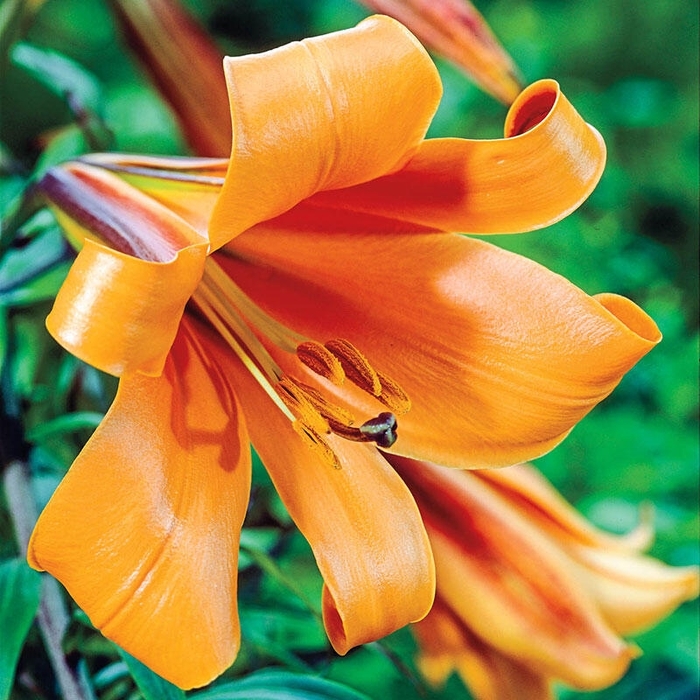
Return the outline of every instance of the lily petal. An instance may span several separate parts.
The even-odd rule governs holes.
[[[567,502],[555,488],[532,465],[520,464],[504,469],[481,470],[474,474],[494,487],[510,501],[511,505],[564,546],[579,545],[621,552],[639,552],[649,547],[653,539],[654,532],[649,513],[642,512],[642,521],[632,532],[622,536],[607,533],[596,527]]]
[[[426,615],[433,601],[435,581],[431,550],[417,507],[404,483],[376,449],[365,444],[349,442],[332,435],[324,436],[337,457],[340,468],[335,468],[300,438],[289,419],[275,406],[243,366],[221,351],[219,358],[228,365],[227,374],[237,385],[252,441],[294,521],[311,546],[324,582],[323,615],[326,631],[333,647],[340,654],[345,654],[354,646],[378,639]]]
[[[50,169],[39,182],[39,188],[54,212],[72,244],[79,249],[85,239],[97,240],[120,252],[145,260],[156,262],[169,262],[184,248],[202,243],[205,239],[183,220],[167,207],[160,205],[145,193],[133,187],[106,169],[103,164],[111,160],[110,156],[92,156],[92,162],[102,166],[97,168],[87,160],[73,161]]]
[[[106,170],[117,175],[126,182],[158,202],[182,218],[204,239],[208,239],[208,227],[210,216],[220,192],[228,166],[228,159],[141,156],[132,154],[115,154],[102,153],[84,155],[80,162]]]
[[[421,648],[417,663],[423,676],[434,685],[442,685],[452,671],[456,669],[477,700],[503,700],[508,697],[520,700],[553,700],[552,687],[545,676],[505,655],[478,638],[465,627],[438,595],[429,615],[411,628]]]
[[[139,372],[153,377],[160,374],[177,333],[184,308],[201,277],[204,266],[206,243],[184,249],[171,263],[155,263],[128,256],[87,239],[56,297],[53,309],[45,321],[49,332],[67,350],[92,366],[119,377]]]
[[[418,463],[391,456],[390,460],[414,494],[429,532],[434,554],[440,594],[445,602],[477,636],[503,653],[521,661],[546,676],[560,679],[574,687],[590,689],[605,687],[621,677],[636,651],[619,639],[600,614],[593,599],[577,579],[575,569],[553,543],[510,507],[509,503],[472,473],[450,470],[423,462]]]
[[[160,373],[176,334],[186,303],[202,277],[208,244],[187,222],[153,199],[104,168],[78,161],[50,170],[38,185],[51,203],[60,222],[80,251],[56,297],[55,303],[46,323],[51,334],[68,351],[97,368],[118,376],[139,372],[153,376]]]
[[[262,54],[226,59],[225,67],[233,121],[233,145],[229,173],[211,222],[212,241],[225,241],[257,223],[278,215],[320,190],[347,187],[399,170],[411,157],[424,137],[442,93],[438,72],[422,46],[401,24],[387,17],[377,16],[363,21],[355,28],[290,44]]]
[[[205,685],[229,666],[237,653],[240,635],[236,596],[239,535],[248,501],[250,478],[250,456],[245,425],[230,382],[211,360],[185,324],[174,345],[163,374],[155,379],[139,375],[121,381],[116,401],[40,516],[29,546],[28,558],[33,567],[47,570],[60,580],[96,626],[106,635],[158,673],[183,688]],[[93,560],[93,566],[85,566],[86,558]]]
[[[410,397],[413,408],[399,419],[399,438],[392,451],[450,466],[477,467],[512,465],[548,451],[561,441],[573,426],[617,385],[625,372],[661,339],[653,321],[631,302],[605,296],[603,304],[538,264],[484,242],[455,235],[362,233],[286,230],[284,216],[239,236],[225,248],[219,262],[255,302],[286,326],[322,343],[334,338],[346,338],[364,353],[376,368],[396,381]],[[326,384],[323,391],[339,393],[371,415],[377,411],[364,394]]]
[[[562,498],[537,470],[527,465],[517,465],[507,469],[474,471],[474,476],[492,486],[509,501],[511,506],[555,541],[565,554],[572,559],[571,564],[576,570],[578,580],[584,584],[593,596],[604,617],[614,630],[621,634],[637,633],[667,616],[683,602],[697,596],[700,577],[697,567],[671,567],[639,553],[650,545],[654,534],[651,522],[645,522],[626,536],[618,536],[606,533],[593,526]]]
[[[612,627],[621,634],[632,634],[640,632],[657,623],[676,609],[680,604],[697,596],[700,584],[700,574],[697,567],[671,567],[649,557],[581,546],[572,547],[571,555],[579,572],[580,580],[590,588],[601,611]]]
[[[602,175],[606,158],[605,144],[600,134],[583,120],[553,80],[541,80],[525,89],[510,108],[504,127],[505,138],[492,140],[430,139],[423,142],[415,156],[400,172],[344,190],[317,194],[311,201],[324,206],[355,212],[369,213],[443,231],[456,231],[477,234],[516,233],[546,227],[564,218],[579,206],[591,193]]]

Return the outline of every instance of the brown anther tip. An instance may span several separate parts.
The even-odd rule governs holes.
[[[339,386],[344,382],[345,374],[340,360],[328,349],[318,342],[312,341],[306,341],[299,344],[296,349],[297,358],[315,373],[330,381],[334,384]]]
[[[382,412],[375,417],[367,421],[360,426],[359,430],[364,437],[376,443],[379,447],[388,448],[392,446],[397,440],[397,431],[398,425],[397,420],[394,414],[389,412]]]
[[[365,356],[348,340],[337,338],[325,343],[325,347],[339,360],[346,375],[358,387],[376,397],[381,394],[382,386],[378,375]]]

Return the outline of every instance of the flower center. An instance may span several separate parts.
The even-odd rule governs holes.
[[[327,438],[331,433],[352,441],[376,443],[379,447],[390,448],[397,439],[397,420],[395,414],[402,414],[410,409],[410,399],[397,382],[373,367],[367,358],[348,340],[336,338],[323,344],[295,332],[274,319],[253,302],[211,257],[207,259],[203,277],[192,299],[199,310],[241,361],[310,448],[337,469],[340,463]],[[357,426],[352,413],[329,398],[320,390],[298,380],[282,370],[269,351],[261,338],[287,353],[294,354],[299,361],[317,375],[340,387],[347,380],[389,408]]]

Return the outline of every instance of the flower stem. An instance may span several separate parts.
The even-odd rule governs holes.
[[[69,616],[57,580],[44,575],[40,605],[37,615],[37,621],[52,668],[53,667],[63,700],[94,700],[94,696],[86,679],[82,678],[69,666],[63,653],[62,641],[69,623]],[[11,460],[6,466],[3,473],[4,488],[17,541],[23,554],[26,555],[28,542],[37,517],[37,510],[31,490],[28,469],[25,463],[18,460]]]

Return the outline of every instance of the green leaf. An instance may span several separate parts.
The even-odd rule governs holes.
[[[33,174],[37,180],[41,178],[49,168],[84,154],[90,150],[84,131],[77,124],[70,124],[62,129],[53,136],[38,158]]]
[[[11,391],[14,396],[22,398],[29,398],[34,387],[42,356],[46,345],[51,339],[48,335],[30,315],[16,314],[9,318],[9,335],[12,340],[6,359],[7,376],[11,379]]]
[[[32,279],[43,273],[60,262],[66,255],[66,245],[65,241],[57,228],[53,227],[42,233],[21,248],[10,248],[0,261],[0,294],[5,294],[10,290],[17,289]]]
[[[70,261],[57,265],[31,279],[25,285],[0,293],[0,303],[14,307],[30,305],[55,298],[59,288],[65,279],[71,265]]]
[[[145,700],[185,700],[185,693],[174,685],[170,683],[152,671],[146,666],[123,650],[119,648],[119,652],[128,667],[129,671]]]
[[[9,336],[6,310],[0,304],[0,376],[2,373],[8,349]]]
[[[19,0],[8,0],[0,4],[0,68],[4,68],[6,57],[9,52],[10,48],[20,34],[23,26],[26,25],[26,18],[29,13],[29,3]]]
[[[27,433],[27,439],[31,442],[41,442],[51,437],[84,429],[94,430],[97,427],[104,417],[102,413],[89,411],[81,411],[66,414],[47,422],[37,426]]]
[[[279,541],[279,531],[275,528],[261,528],[244,528],[241,533],[241,551],[239,554],[239,569],[246,568],[253,564],[253,559],[247,555],[245,550],[249,550],[267,553],[272,549],[275,544]]]
[[[0,646],[0,700],[7,700],[11,691],[16,665],[25,639],[39,606],[41,589],[41,578],[38,572],[31,570],[24,560],[14,559],[0,563],[0,629],[2,633],[2,642]]]
[[[79,107],[89,109],[94,112],[101,112],[102,100],[100,84],[94,76],[76,62],[57,52],[37,47],[25,42],[15,44],[11,52],[11,57],[14,64],[22,68],[33,76],[37,80],[59,96],[65,98],[69,96]]]
[[[279,670],[265,670],[251,675],[243,679],[223,684],[191,695],[192,700],[370,700],[367,696],[344,685],[315,676],[298,674]]]
[[[320,621],[303,610],[286,609],[272,605],[268,605],[255,608],[241,606],[239,613],[242,633],[246,646],[264,659],[278,663],[298,672],[308,672],[313,669],[299,657],[296,653],[317,653],[325,651],[328,647],[328,641]]]

